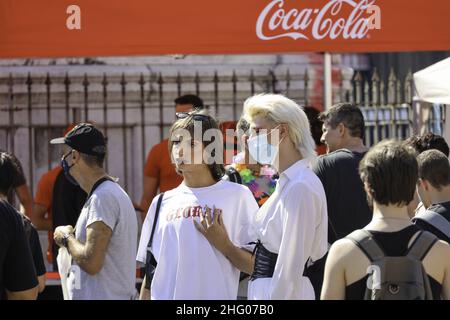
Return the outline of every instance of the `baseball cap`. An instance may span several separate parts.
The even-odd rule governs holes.
[[[64,136],[70,132],[70,131],[77,125],[72,123],[68,125],[64,132]]]
[[[106,140],[102,133],[96,128],[91,124],[85,123],[81,123],[76,126],[71,130],[63,137],[57,138],[50,141],[51,144],[65,144],[78,151],[85,154],[92,155],[104,155],[106,152]]]

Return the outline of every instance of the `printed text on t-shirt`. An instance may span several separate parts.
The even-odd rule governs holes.
[[[202,207],[200,206],[188,206],[190,207],[185,207],[174,209],[169,212],[166,217],[167,222],[174,220],[182,218],[199,217],[202,212]]]

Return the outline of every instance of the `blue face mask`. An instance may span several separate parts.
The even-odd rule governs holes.
[[[261,134],[254,137],[250,137],[247,142],[249,152],[252,158],[260,164],[265,165],[273,165],[279,150],[279,145],[276,146],[269,143],[267,137],[268,137],[268,133],[266,134]],[[273,130],[279,127],[277,126]]]
[[[73,177],[70,173],[70,169],[72,168],[74,164],[73,163],[70,167],[68,164],[66,160],[65,159],[67,156],[71,154],[71,152],[69,152],[69,153],[63,156],[61,160],[61,166],[65,175],[65,176],[69,182],[76,186],[80,185],[78,183]]]

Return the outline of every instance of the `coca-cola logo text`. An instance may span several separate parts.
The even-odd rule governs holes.
[[[256,32],[259,39],[264,40],[271,40],[285,37],[289,37],[295,40],[302,39],[308,40],[312,38],[317,40],[321,40],[328,37],[331,41],[340,37],[344,39],[362,39],[367,37],[370,29],[381,29],[381,11],[379,7],[375,5],[376,0],[331,0],[321,8],[294,8],[287,10],[285,7],[285,0],[273,0],[265,7],[257,19],[256,28]]]

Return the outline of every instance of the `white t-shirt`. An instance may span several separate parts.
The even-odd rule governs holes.
[[[152,245],[151,250],[158,264],[155,273],[151,286],[151,298],[167,300],[174,299],[195,299],[199,300],[236,299],[239,280],[239,270],[234,267],[229,260],[210,244],[206,238],[196,229],[193,220],[200,222],[200,214],[205,205],[222,209],[223,220],[230,239],[236,246],[245,247],[251,240],[249,230],[252,218],[259,208],[251,192],[247,187],[227,181],[220,181],[211,186],[202,188],[189,188],[183,183],[178,187],[165,193],[161,206]],[[153,200],[143,226],[137,257],[138,262],[146,263],[147,247],[153,224],[158,196]]]
[[[103,266],[99,273],[91,276],[80,268],[71,268],[67,284],[70,297],[75,300],[129,300],[135,298],[136,294],[135,284],[136,266],[135,258],[137,238],[137,219],[133,205],[127,194],[117,183],[110,181],[105,181],[96,188],[83,207],[77,222],[75,236],[80,242],[85,243],[87,228],[95,222],[100,221],[104,223],[113,231],[106,251]]]

